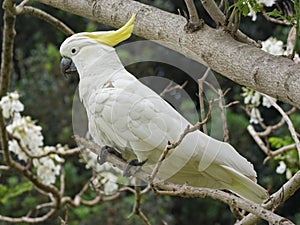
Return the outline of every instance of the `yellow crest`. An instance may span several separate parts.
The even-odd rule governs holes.
[[[130,37],[133,30],[133,25],[135,18],[135,14],[133,14],[131,18],[124,26],[117,30],[113,31],[104,32],[100,32],[84,33],[84,35],[95,40],[100,43],[105,44],[112,47],[125,40]]]

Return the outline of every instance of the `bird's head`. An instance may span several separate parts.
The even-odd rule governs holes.
[[[133,30],[133,23],[135,19],[135,13],[128,22],[124,26],[117,30],[113,31],[109,31],[87,32],[77,33],[69,37],[61,44],[60,51],[61,56],[63,57],[61,61],[61,70],[64,75],[68,75],[77,72],[77,68],[76,67],[77,63],[81,63],[78,57],[83,51],[86,54],[92,54],[93,46],[97,45],[102,47],[104,52],[111,49],[114,46],[130,37]],[[85,59],[82,56],[81,59]]]

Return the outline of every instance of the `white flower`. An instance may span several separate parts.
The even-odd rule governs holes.
[[[25,148],[32,154],[37,155],[40,153],[40,147],[43,146],[43,137],[41,133],[42,128],[39,126],[35,125],[35,124],[34,120],[33,122],[30,117],[21,117],[19,113],[15,114],[13,118],[13,122],[6,127],[7,131],[12,135],[20,140],[20,144]]]
[[[43,183],[47,185],[55,183],[56,177],[56,175],[59,175],[60,171],[60,165],[55,165],[55,164],[51,158],[47,157],[42,157],[44,158],[35,159],[33,160],[33,164],[37,169],[37,175]]]
[[[281,174],[283,174],[286,170],[286,165],[284,161],[280,161],[279,164],[276,169],[276,173]]]
[[[272,105],[269,98],[274,99],[272,100],[276,102],[276,99],[269,96],[267,97],[263,96],[263,100],[262,105],[268,108],[270,108]]]
[[[261,4],[259,3],[266,5],[264,6],[270,7],[274,5],[275,4],[275,0],[258,0],[257,3],[258,3]]]
[[[241,94],[244,98],[244,104],[247,104],[245,105],[249,104],[252,98],[254,90],[249,88],[243,87],[242,88],[243,93]]]
[[[252,21],[256,21],[257,17],[256,13],[253,9],[249,3],[248,2],[249,11],[248,16],[251,17],[252,17]]]
[[[275,38],[271,37],[264,41],[262,43],[262,50],[263,50],[271,54],[276,55],[282,55],[284,54],[283,43],[283,42],[279,40],[279,41]]]
[[[4,117],[5,118],[9,118],[14,115],[14,113],[23,111],[24,110],[24,106],[19,100],[19,94],[16,92],[12,92],[14,93],[10,93],[6,96],[2,97],[2,98],[0,102],[0,106],[2,109],[2,113]]]
[[[16,140],[10,140],[8,144],[9,144],[9,151],[10,151],[16,154],[19,160],[23,160],[23,161],[27,162],[28,158],[28,156],[24,153],[26,152],[22,151],[18,144]]]
[[[256,91],[252,97],[251,99],[251,103],[255,106],[259,106],[260,104],[260,100],[261,94],[260,93]]]
[[[263,120],[260,113],[259,109],[255,108],[252,108],[250,115],[250,123],[258,124],[260,121],[264,121]]]
[[[118,189],[117,180],[119,179],[115,175],[109,172],[103,172],[102,171],[101,176],[103,176],[102,183],[104,183],[104,193],[108,195],[114,194]]]
[[[293,59],[294,62],[296,63],[300,63],[300,59],[299,54],[295,54],[294,58]]]

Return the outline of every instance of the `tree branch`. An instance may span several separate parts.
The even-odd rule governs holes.
[[[299,171],[289,180],[276,192],[270,196],[270,201],[269,201],[262,205],[263,207],[267,209],[272,209],[273,207],[273,210],[290,198],[300,187],[300,171]],[[258,217],[252,214],[249,214],[243,219],[234,225],[246,225],[255,224],[259,219]]]
[[[135,24],[134,34],[150,40],[159,40],[159,43],[172,49],[211,68],[213,70],[240,84],[254,89],[260,92],[265,93],[280,100],[300,108],[300,79],[299,74],[300,68],[300,64],[296,64],[288,58],[272,55],[261,50],[252,45],[245,44],[235,40],[229,34],[222,30],[218,29],[213,29],[205,25],[200,31],[188,34],[183,30],[186,23],[185,18],[179,15],[172,14],[151,6],[146,5],[136,1],[128,0],[95,1],[77,0],[70,1],[58,0],[36,0],[40,2],[108,25],[119,27],[125,23],[133,13],[137,13]]]

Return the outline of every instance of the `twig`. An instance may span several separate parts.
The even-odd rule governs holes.
[[[200,122],[198,122],[193,126],[192,127],[188,126],[186,128],[183,132],[179,137],[178,140],[172,143],[168,143],[167,145],[160,156],[158,161],[155,166],[148,180],[151,186],[151,188],[154,188],[153,181],[158,172],[160,167],[161,167],[162,163],[166,157],[170,150],[174,149],[182,142],[186,135],[197,130],[199,130],[200,127],[208,121],[211,115],[212,108],[212,104],[210,102],[209,109],[209,110],[205,119]]]
[[[189,81],[185,81],[182,85],[178,85],[172,86],[172,82],[170,82],[168,86],[160,93],[161,98],[162,97],[166,94],[172,91],[178,89],[182,89],[180,90],[184,89],[188,82]]]
[[[0,170],[9,170],[11,168],[9,166],[1,165],[0,166]]]
[[[69,36],[75,33],[74,32],[74,31],[69,28],[69,27],[59,20],[51,15],[39,9],[29,6],[24,6],[20,7],[17,7],[17,14],[28,14],[34,16],[47,22],[54,26],[57,30],[58,29],[66,35]]]
[[[269,16],[264,8],[261,9],[262,14],[267,21],[277,24],[282,25],[289,26],[292,24],[289,21],[285,20],[280,20]]]
[[[211,71],[210,68],[207,68],[207,69],[202,77],[199,79],[198,80],[199,97],[200,111],[201,120],[203,120],[205,117],[205,113],[204,96],[204,82],[208,76],[210,71]],[[206,124],[203,124],[202,129],[205,134],[208,134],[207,128]]]
[[[185,26],[185,28],[184,28],[186,32],[191,33],[196,31],[202,28],[204,24],[204,22],[201,18],[200,20],[199,18],[196,7],[194,3],[194,0],[184,0],[186,4],[189,14],[189,18],[188,22]]]
[[[229,142],[229,132],[227,124],[227,122],[225,114],[225,106],[223,105],[223,101],[222,101],[224,97],[225,93],[226,94],[225,92],[223,96],[223,93],[221,89],[218,89],[219,101],[219,105],[218,105],[221,112],[221,117],[223,128],[223,136],[224,142]]]
[[[141,195],[142,195],[141,191],[141,187],[138,183],[135,187],[135,192],[134,190],[135,197],[135,201],[131,215],[128,216],[130,217],[135,214],[135,215],[139,216],[140,219],[147,225],[151,225],[151,224],[149,220],[141,210]]]
[[[292,137],[296,145],[296,150],[297,148],[299,159],[300,157],[300,142],[297,136],[297,134],[294,127],[292,122],[289,117],[284,111],[273,99],[266,95],[263,96],[266,97],[274,108],[279,112],[287,124]]]
[[[257,144],[262,150],[265,154],[269,156],[270,152],[270,150],[265,144],[257,133],[252,125],[248,125],[247,128],[247,129],[249,133],[250,134]]]
[[[207,12],[216,24],[218,28],[220,25],[221,27],[225,26],[225,16],[218,6],[214,0],[201,0],[201,2],[203,6]]]
[[[16,218],[4,216],[0,215],[0,221],[3,221],[11,223],[40,223],[45,221],[55,214],[56,213],[56,209],[50,209],[45,215],[37,217],[32,218],[24,216],[22,217]]]

